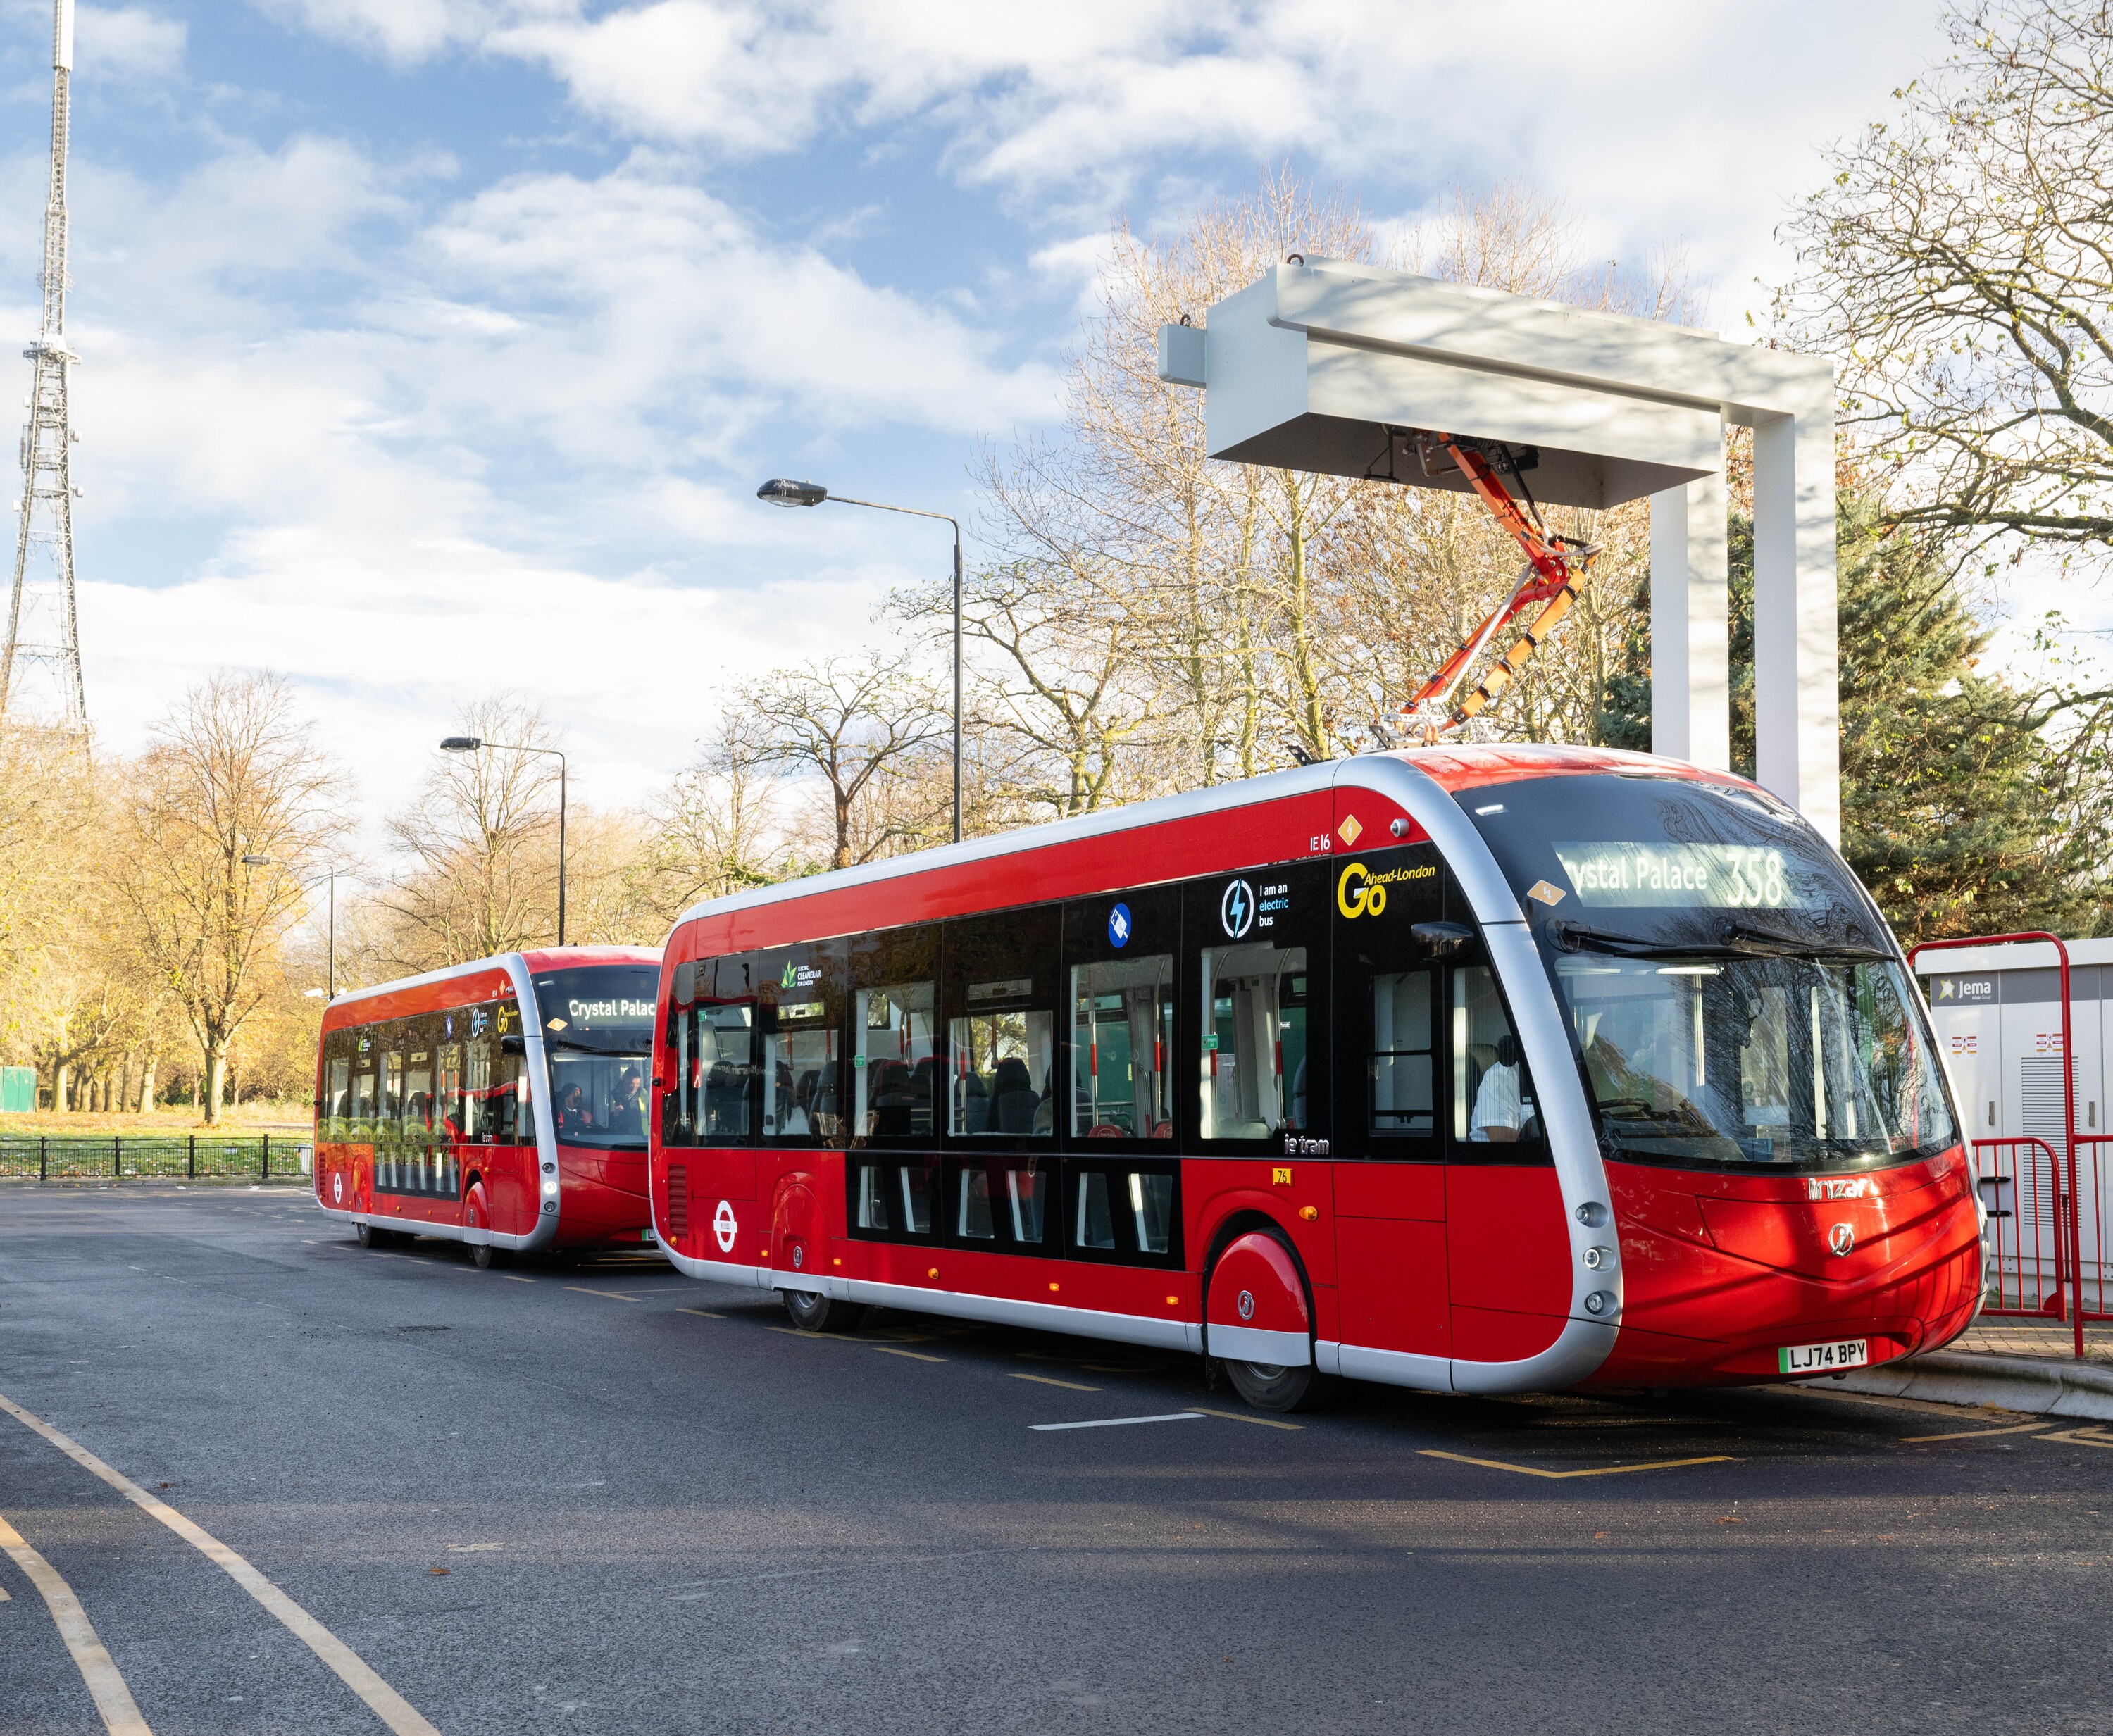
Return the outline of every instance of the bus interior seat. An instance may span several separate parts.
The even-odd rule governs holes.
[[[1018,1057],[1008,1057],[998,1061],[992,1078],[990,1123],[993,1130],[1003,1133],[1026,1133],[1033,1132],[1041,1100],[1034,1089],[1027,1063]]]

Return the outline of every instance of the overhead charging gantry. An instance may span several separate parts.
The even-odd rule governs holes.
[[[1409,435],[1426,476],[1458,472],[1527,555],[1527,564],[1507,600],[1489,615],[1399,710],[1399,729],[1431,746],[1448,731],[1463,727],[1497,699],[1514,680],[1581,596],[1600,546],[1547,531],[1524,476],[1517,453],[1506,443],[1474,441],[1444,433],[1412,431]],[[1460,703],[1449,710],[1449,703],[1467,672],[1504,629],[1537,605],[1540,611]],[[1490,453],[1511,473],[1525,504],[1507,489]]]

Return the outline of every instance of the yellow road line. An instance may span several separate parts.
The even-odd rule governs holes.
[[[532,1283],[536,1282],[533,1278],[520,1274],[501,1273],[500,1276],[510,1281]]]
[[[1562,1479],[1619,1474],[1720,1462],[1731,1462],[1734,1456],[1720,1455],[1629,1465],[1560,1471],[1484,1459],[1434,1450],[1422,1450],[1422,1456],[1544,1479]]]
[[[723,1319],[726,1318],[723,1315],[696,1308],[678,1307],[674,1311],[716,1319]]]
[[[1927,1436],[1902,1438],[1904,1443],[1924,1443],[1974,1438],[1983,1436],[1998,1436],[2027,1433],[2054,1426],[2042,1419],[2031,1423],[2003,1427],[1948,1433]]]
[[[111,1736],[151,1736],[151,1731],[134,1701],[125,1682],[68,1583],[0,1516],[0,1546],[31,1580],[42,1596]]]
[[[213,1561],[343,1680],[396,1736],[440,1736],[434,1727],[349,1648],[237,1552],[58,1431],[1,1394],[0,1406]]]
[[[1009,1377],[1070,1390],[1084,1392],[1097,1392],[1102,1389],[1095,1387],[1027,1373],[1009,1372]]]
[[[610,1299],[638,1301],[645,1299],[640,1296],[575,1286],[568,1285],[564,1287],[571,1292]]]
[[[930,1363],[942,1363],[947,1359],[887,1345],[876,1344],[870,1346],[880,1352]]]
[[[1270,1417],[1248,1413],[1230,1412],[1192,1406],[1188,1407],[1205,1415],[1285,1430],[1298,1431],[1305,1426]]]
[[[2092,1425],[2057,1433],[2051,1433],[2036,1437],[2037,1442],[2086,1446],[2113,1451],[2113,1434]]]

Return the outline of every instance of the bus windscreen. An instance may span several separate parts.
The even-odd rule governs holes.
[[[537,976],[535,986],[550,1078],[550,1097],[557,1137],[563,1143],[605,1149],[643,1150],[658,973],[648,964],[583,965]]]
[[[1792,809],[1757,792],[1687,778],[1613,774],[1549,778],[1465,791],[1458,799],[1493,851],[1527,913],[1610,1146],[1629,1160],[1676,1165],[1835,1171],[1891,1165],[1935,1155],[1960,1137],[1924,1012],[1867,896],[1830,850]]]

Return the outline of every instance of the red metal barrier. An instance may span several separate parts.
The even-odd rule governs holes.
[[[1916,958],[1923,952],[2024,943],[2047,943],[2056,950],[2059,968],[2065,1136],[2060,1159],[2049,1165],[2054,1170],[2052,1254],[2056,1273],[2053,1319],[2069,1318],[2073,1328],[2074,1357],[2081,1361],[2085,1356],[2083,1265],[2079,1221],[2083,1211],[2067,1209],[2067,1202],[2092,1205],[2095,1221],[2100,1196],[2096,1160],[2089,1165],[2092,1184],[2089,1202],[2078,1192],[2079,1144],[2088,1143],[2097,1147],[2100,1137],[2079,1141],[2076,1128],[2074,1046],[2073,1041],[2070,966],[2067,946],[2058,936],[2043,931],[1962,938],[1922,942],[1907,953],[1911,975]],[[2104,1253],[2095,1246],[2094,1266],[2099,1275],[2097,1301],[2104,1307]],[[2042,1141],[1974,1141],[1977,1153],[1983,1145],[2019,1146],[2029,1144],[2049,1150]],[[2065,1289],[2069,1292],[2067,1307],[2061,1303]]]
[[[2106,1236],[2107,1219],[2106,1148],[2113,1143],[2113,1135],[2076,1135],[2075,1139],[2074,1213],[2079,1255],[2073,1284],[2079,1322],[2113,1319],[2113,1249],[2109,1249]]]
[[[2070,1226],[2071,1196],[2064,1184],[2064,1164],[2052,1148],[2039,1138],[2027,1137],[1975,1140],[1972,1144],[1976,1187],[1989,1218],[1984,1243],[1987,1253],[1987,1315],[2066,1320],[2070,1315]]]

